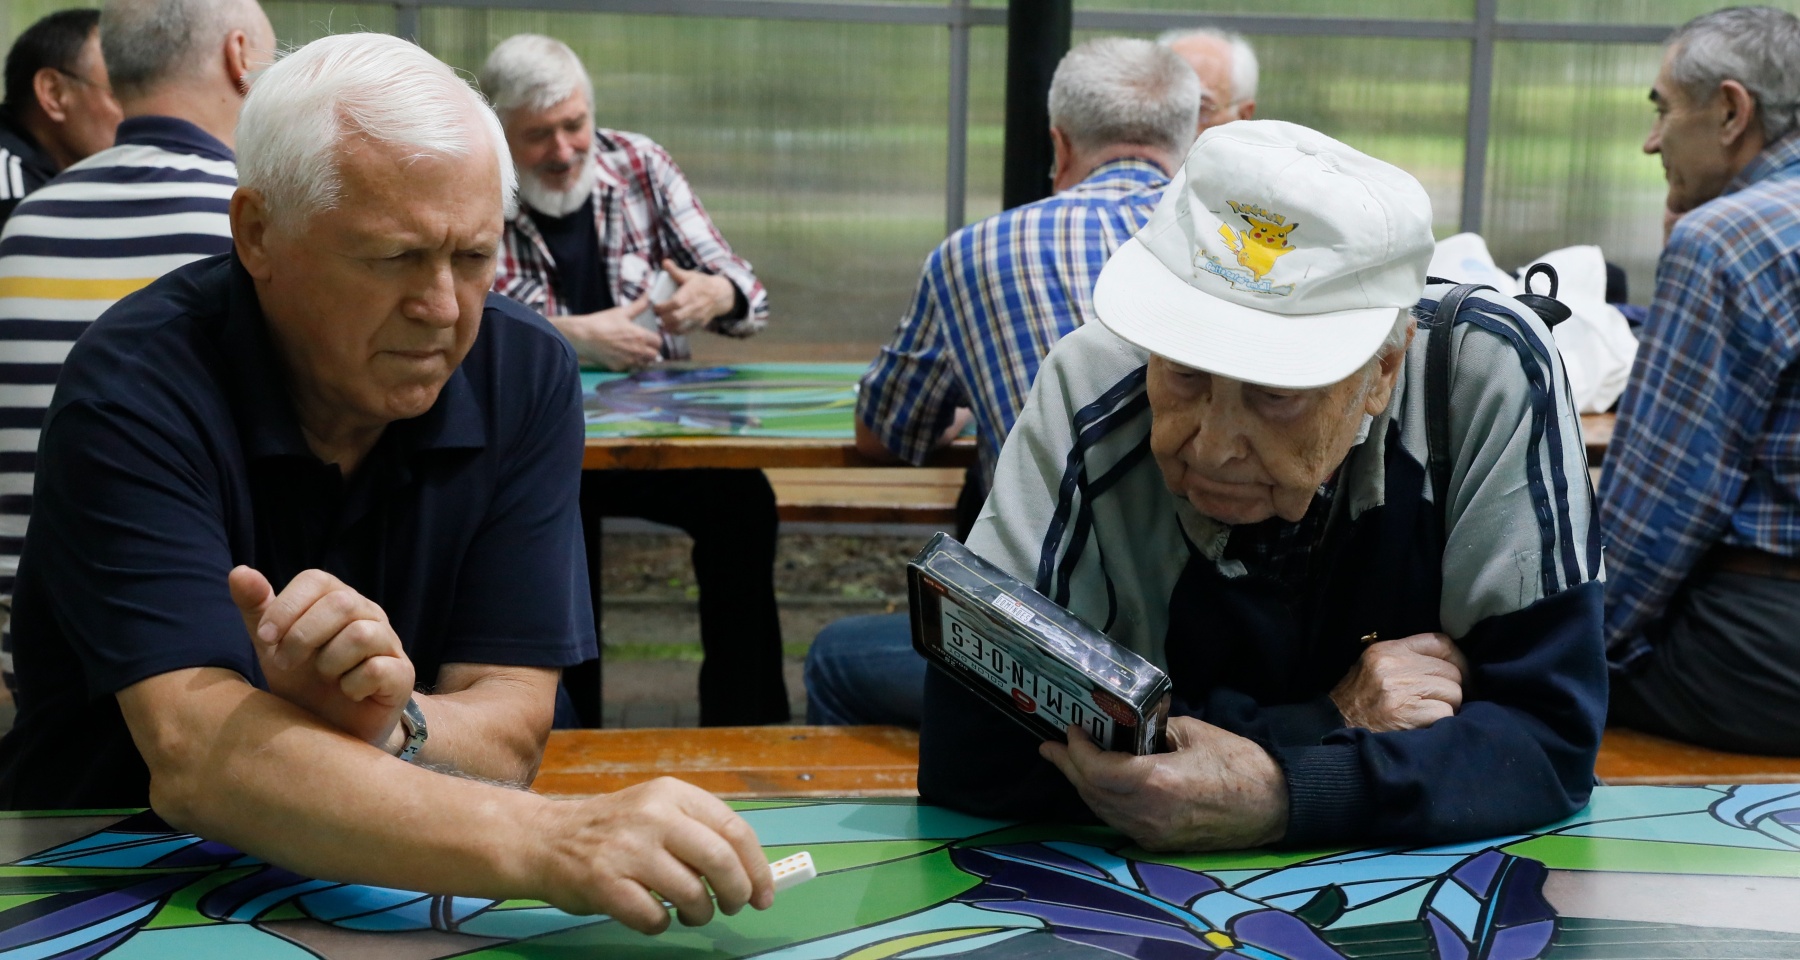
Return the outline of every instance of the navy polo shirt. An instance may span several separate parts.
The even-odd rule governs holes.
[[[584,433],[577,365],[571,347],[545,320],[509,299],[490,294],[474,346],[425,415],[391,424],[350,478],[313,456],[304,439],[251,280],[231,254],[180,268],[109,309],[77,342],[64,366],[42,435],[33,515],[15,591],[14,629],[19,711],[16,725],[0,744],[0,805],[15,809],[147,806],[149,776],[112,695],[145,678],[186,667],[221,666],[265,687],[246,628],[227,590],[227,573],[238,563],[258,567],[278,589],[308,567],[329,571],[384,608],[426,690],[443,664],[457,662],[561,668],[592,658],[596,650],[577,500]]]

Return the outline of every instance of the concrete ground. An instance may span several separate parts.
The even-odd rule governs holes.
[[[692,542],[679,533],[662,533],[642,524],[621,524],[607,533],[602,571],[604,597],[602,629],[604,643],[603,722],[608,727],[694,726],[698,720],[697,679],[701,654],[695,588],[688,553]],[[807,647],[820,628],[841,617],[905,609],[906,595],[904,565],[929,535],[926,531],[899,530],[784,533],[780,540],[775,573],[785,652],[784,664],[794,723],[804,720],[805,698],[801,669]]]

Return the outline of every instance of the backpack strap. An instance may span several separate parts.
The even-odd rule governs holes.
[[[1440,530],[1448,534],[1448,504],[1451,469],[1451,449],[1449,440],[1451,379],[1450,372],[1452,332],[1456,317],[1466,299],[1478,291],[1495,289],[1488,285],[1467,283],[1455,286],[1442,297],[1428,324],[1430,335],[1426,346],[1425,399],[1428,448],[1427,467],[1440,520]]]

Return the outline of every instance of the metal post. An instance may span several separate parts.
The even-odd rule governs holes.
[[[1467,125],[1460,218],[1460,229],[1465,232],[1479,232],[1482,227],[1486,164],[1490,127],[1498,0],[1476,0],[1474,34],[1472,42]]]
[[[1047,98],[1054,70],[1071,45],[1072,0],[1009,0],[1007,23],[1008,34],[1005,112],[1003,207],[1010,208],[1042,199],[1051,193],[1048,173],[1053,160]]]
[[[970,25],[967,16],[971,0],[950,0],[950,7],[954,18],[949,27],[950,34],[947,121],[946,192],[946,236],[964,225],[967,178],[967,148],[969,113],[969,95]]]
[[[395,32],[397,36],[414,43],[420,43],[420,15],[419,0],[398,0],[394,3],[395,13]]]

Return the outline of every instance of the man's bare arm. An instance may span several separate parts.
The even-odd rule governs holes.
[[[529,785],[536,773],[553,719],[556,688],[561,675],[556,669],[455,663],[440,668],[438,685],[430,695],[414,695],[426,718],[429,736],[416,761],[422,765],[522,787]],[[397,752],[404,731],[395,731],[389,752]]]
[[[667,913],[650,890],[675,904],[683,923],[706,923],[714,910],[707,883],[728,915],[747,903],[766,908],[774,895],[769,870],[749,826],[721,802],[692,786],[668,779],[581,801],[562,801],[443,775],[403,762],[331,726],[310,712],[251,686],[233,671],[196,667],[148,678],[117,694],[126,721],[151,773],[151,805],[170,823],[313,877],[480,898],[537,898],[574,913],[609,913],[636,929],[653,932],[668,926]]]

